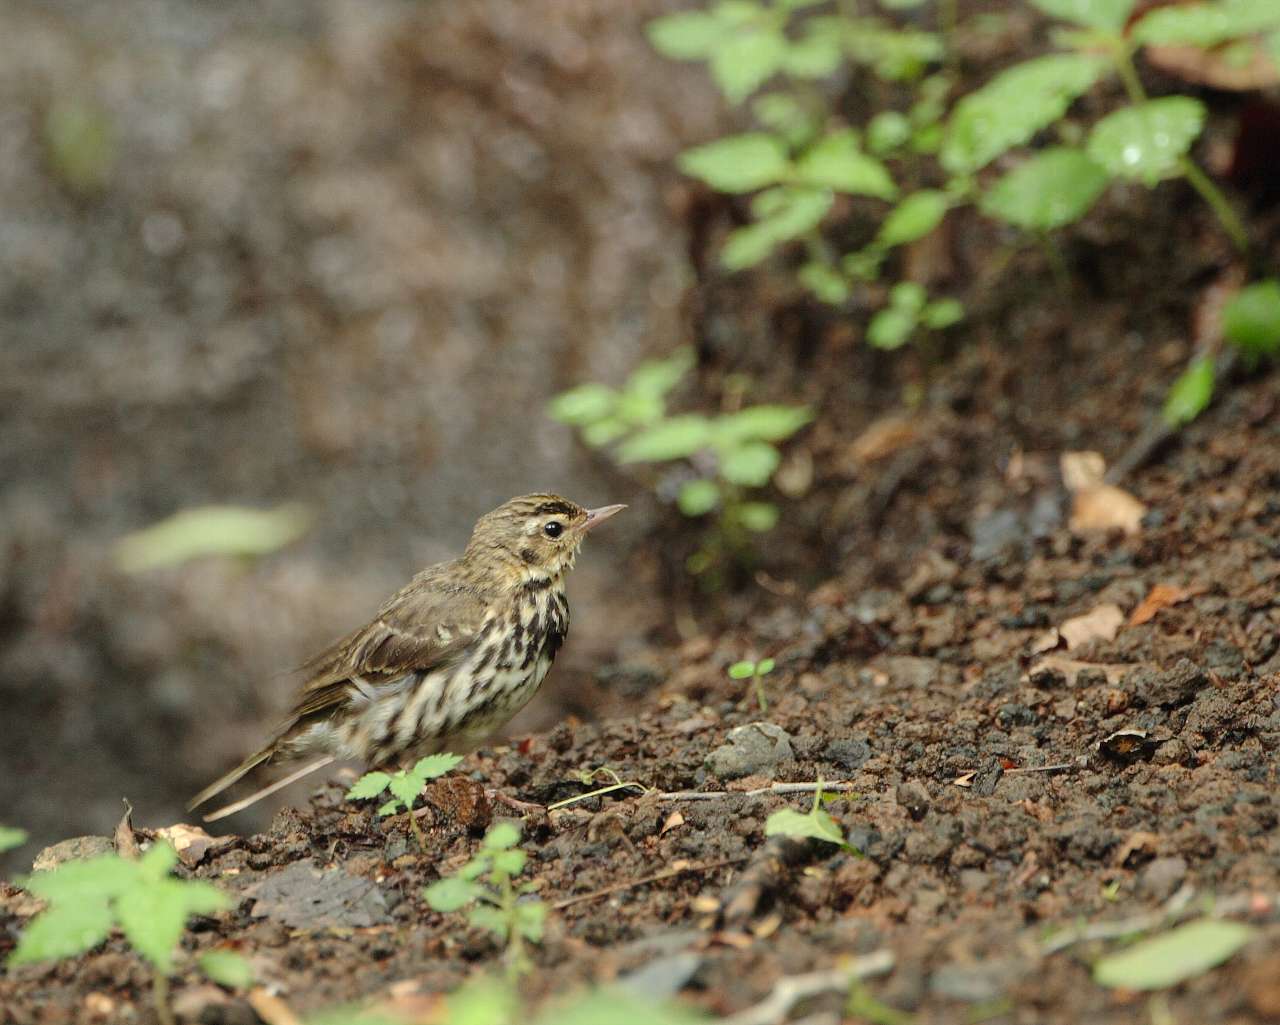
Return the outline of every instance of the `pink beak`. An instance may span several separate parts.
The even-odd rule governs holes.
[[[586,533],[627,507],[623,504],[616,504],[587,510],[587,517],[581,529]]]

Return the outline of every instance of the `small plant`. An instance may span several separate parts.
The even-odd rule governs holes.
[[[170,872],[178,858],[171,846],[158,842],[137,862],[111,854],[72,863],[22,879],[21,885],[31,893],[47,901],[49,906],[35,917],[22,934],[8,964],[15,965],[74,956],[101,943],[117,926],[133,947],[154,969],[154,1002],[157,1015],[164,1025],[172,1023],[167,984],[173,968],[173,954],[190,915],[210,914],[230,906],[230,899],[210,883],[172,878]]]
[[[348,800],[376,798],[388,792],[393,796],[377,809],[380,818],[396,814],[402,807],[408,814],[409,825],[422,852],[427,853],[425,838],[413,812],[414,805],[427,781],[445,775],[462,761],[462,757],[447,753],[440,753],[422,758],[409,770],[400,770],[392,774],[380,771],[370,772],[358,779],[347,792]]]
[[[525,868],[528,856],[519,848],[520,830],[511,823],[498,823],[489,829],[477,854],[453,876],[443,878],[425,889],[424,896],[430,906],[437,911],[451,912],[470,906],[468,917],[472,925],[491,931],[506,948],[506,959],[509,975],[513,977],[525,971],[529,966],[524,943],[541,941],[547,908],[543,902],[534,898],[521,899],[535,888],[527,883],[519,887],[515,881]]]
[[[1235,348],[1249,367],[1280,354],[1280,278],[1258,282],[1241,290],[1224,308],[1222,330],[1223,339]],[[1209,405],[1215,391],[1217,371],[1214,354],[1207,352],[1198,354],[1171,387],[1163,409],[1164,418],[1172,427],[1180,427],[1193,420]]]
[[[804,814],[789,808],[784,808],[770,814],[766,821],[765,836],[783,835],[797,839],[814,838],[836,845],[852,853],[861,853],[848,842],[841,828],[823,806],[825,800],[820,779],[810,810]]]
[[[804,0],[719,0],[706,8],[663,16],[648,25],[652,44],[671,59],[704,61],[731,104],[750,102],[758,128],[692,148],[679,158],[680,169],[721,192],[750,196],[751,222],[730,232],[720,257],[728,271],[752,267],[786,244],[804,248],[797,280],[821,301],[839,306],[854,296],[858,283],[877,280],[894,248],[929,236],[953,208],[969,206],[1042,242],[1056,271],[1063,268],[1048,234],[1080,220],[1113,182],[1134,182],[1153,188],[1171,178],[1183,178],[1202,196],[1238,249],[1246,249],[1246,231],[1226,198],[1189,155],[1208,115],[1203,101],[1187,94],[1149,98],[1136,72],[1134,57],[1143,47],[1173,44],[1230,48],[1237,57],[1250,60],[1259,48],[1280,63],[1280,5],[1271,0],[1221,0],[1162,7],[1133,16],[1136,0],[1030,0],[1031,5],[1060,24],[1052,38],[1060,50],[1008,67],[979,88],[958,95],[949,46],[957,26],[955,2],[938,4],[933,32],[927,14],[913,13],[911,27],[854,13],[853,5],[838,5],[835,14]],[[868,342],[889,349],[906,343],[919,325],[938,331],[957,323],[964,311],[951,299],[931,306],[915,284],[910,291],[890,290],[891,302],[869,324]],[[891,83],[903,109],[876,109],[864,124],[849,124],[819,85],[856,65]],[[1109,78],[1121,82],[1127,100],[1088,127],[1069,118],[1075,101]],[[841,225],[840,239],[872,236],[869,243],[840,252],[822,230],[836,210],[851,224]],[[1048,133],[1050,143],[995,176],[993,164]],[[925,6],[910,0],[883,4],[887,9]],[[838,196],[859,197],[858,204],[836,204]]]
[[[0,826],[0,853],[19,847],[28,840],[28,834],[24,830],[13,827]]]
[[[763,677],[772,672],[775,667],[775,660],[771,658],[765,658],[757,662],[744,660],[732,664],[727,671],[730,678],[736,680],[753,679],[758,706],[762,713],[767,712],[767,703],[763,683]]]
[[[754,491],[767,485],[782,461],[778,445],[813,419],[809,409],[778,405],[748,406],[712,416],[668,413],[666,397],[693,365],[693,353],[684,347],[666,359],[644,363],[632,373],[623,387],[616,390],[598,383],[585,384],[558,395],[548,407],[551,417],[577,428],[584,442],[594,447],[612,446],[611,455],[621,464],[664,464],[670,469],[654,484],[659,493],[672,493],[681,512],[693,518],[716,514],[715,533],[689,567],[699,573],[715,563],[719,550],[744,548],[746,536],[771,530],[780,516],[776,505],[751,497]]]

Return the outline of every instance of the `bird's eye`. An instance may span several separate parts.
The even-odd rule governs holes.
[[[543,531],[545,535],[551,538],[557,538],[563,533],[563,526],[560,522],[552,520],[547,522],[543,527]]]

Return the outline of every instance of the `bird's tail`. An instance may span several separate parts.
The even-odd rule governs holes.
[[[205,822],[212,822],[233,814],[255,803],[311,773],[328,765],[335,761],[335,756],[326,755],[281,779],[236,802],[225,806],[203,817]]]
[[[235,783],[253,769],[270,758],[276,752],[276,743],[273,741],[243,761],[193,797],[186,807],[188,811],[192,810],[203,804]]]

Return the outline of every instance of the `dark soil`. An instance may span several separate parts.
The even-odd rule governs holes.
[[[51,434],[9,432],[0,454],[15,471],[0,565],[0,695],[7,699],[3,824],[35,825],[41,838],[108,831],[126,791],[147,827],[178,820],[179,800],[240,755],[276,699],[253,681],[337,632],[399,581],[412,535],[417,562],[440,556],[476,507],[519,490],[510,454],[532,429],[501,414],[587,376],[616,380],[636,356],[688,335],[701,355],[694,405],[716,403],[730,375],[751,374],[754,399],[811,402],[819,417],[787,453],[783,520],[737,588],[707,593],[677,570],[699,538],[681,518],[641,494],[629,536],[583,554],[568,656],[531,710],[542,731],[477,753],[426,794],[424,855],[404,821],[343,800],[344,776],[265,820],[229,820],[241,832],[189,849],[179,873],[213,881],[237,898],[234,910],[193,923],[172,987],[180,1021],[273,1024],[345,1001],[379,1001],[430,1022],[429,999],[502,962],[492,938],[428,907],[422,888],[467,861],[491,821],[514,813],[489,792],[545,806],[590,792],[581,774],[605,768],[638,787],[523,816],[529,876],[553,912],[520,991],[534,1008],[580,984],[623,981],[723,1016],[759,1006],[784,979],[884,951],[893,964],[865,981],[865,993],[921,1023],[1252,1022],[1280,1021],[1280,429],[1276,378],[1236,375],[1210,413],[1119,481],[1148,510],[1136,532],[1073,530],[1057,457],[1091,449],[1120,464],[1197,342],[1220,287],[1240,271],[1207,213],[1180,184],[1112,193],[1061,246],[1072,284],[1061,285],[1045,257],[976,222],[953,224],[934,249],[909,253],[915,277],[963,298],[971,317],[947,344],[883,355],[859,339],[874,293],[837,314],[804,300],[782,264],[726,280],[713,268],[716,242],[740,213],[730,201],[667,185],[669,155],[720,117],[701,92],[692,100],[638,42],[642,10],[621,19],[496,4],[434,19],[415,7],[361,29],[337,16],[316,23],[279,3],[270,30],[293,42],[286,59],[260,44],[252,12],[237,8],[181,45],[312,83],[276,93],[243,92],[240,119],[258,130],[218,141],[246,160],[292,98],[292,174],[265,174],[260,188],[280,191],[292,238],[370,253],[418,206],[468,210],[452,248],[485,266],[485,226],[502,222],[521,269],[568,259],[565,276],[492,279],[481,293],[464,291],[482,272],[437,260],[440,281],[396,280],[390,296],[289,254],[248,210],[230,239],[190,222],[191,249],[217,254],[280,348],[263,363],[248,354],[219,377],[188,353],[165,392],[143,373],[121,416],[116,385],[87,381],[69,328],[47,352],[38,343],[58,307],[56,283],[26,295],[9,396],[23,395]],[[140,582],[114,573],[104,553],[118,532],[227,491],[265,500],[303,496],[332,511],[319,537],[246,570],[202,564]],[[60,964],[0,970],[0,1023],[151,1022],[150,974],[120,938]],[[1089,969],[1126,920],[1139,932],[1199,913],[1211,905],[1260,931],[1236,958],[1156,1000],[1095,985]],[[570,171],[530,184],[488,169],[483,201],[463,203],[424,152],[512,147],[513,123]],[[842,787],[829,809],[860,853],[764,837],[771,811],[809,806],[810,794],[745,793],[821,779]],[[640,490],[556,434],[533,440],[525,476],[558,472],[585,487]],[[194,956],[219,946],[250,958],[262,988],[250,994],[218,990],[196,971]],[[409,331],[401,353],[362,363],[388,310],[422,307],[437,320]],[[103,322],[178,324],[176,293],[140,290]],[[0,959],[37,909],[28,895],[0,882]],[[52,221],[75,214],[110,239],[112,216],[49,190],[31,201]],[[1064,623],[1112,605],[1119,630],[1066,648]],[[767,713],[727,665],[771,655]],[[727,739],[740,726],[774,756],[735,775]],[[981,60],[997,64],[1033,45],[1031,24],[1018,20]],[[789,1020],[840,1022],[843,993],[810,998]],[[136,273],[179,290],[205,273],[178,260]],[[512,55],[537,87],[493,89],[488,70]],[[375,218],[357,199],[374,170],[397,183]],[[77,34],[30,11],[10,19],[32,39]],[[1275,255],[1276,210],[1253,209],[1260,251]],[[222,324],[225,310],[192,287],[190,311],[199,324]],[[426,437],[405,430],[406,402],[432,410]],[[1211,142],[1231,135],[1232,103],[1217,97]],[[449,467],[423,498],[403,482]],[[659,109],[638,135],[603,131]],[[523,379],[494,392],[492,375],[515,364]],[[640,299],[629,285],[679,263]],[[581,67],[564,54],[607,51],[611,60]],[[615,223],[635,212],[623,263]],[[369,489],[390,475],[401,489],[383,502]],[[335,359],[312,362],[316,336],[331,340]],[[179,213],[213,201],[175,194]],[[1178,588],[1169,605],[1149,601],[1155,588]],[[335,96],[353,109],[327,121]],[[472,372],[450,376],[469,350]]]

